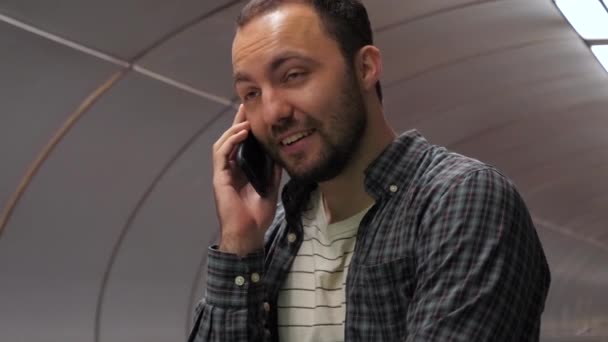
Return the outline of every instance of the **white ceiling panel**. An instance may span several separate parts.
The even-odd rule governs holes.
[[[379,0],[363,0],[362,2],[366,7],[372,26],[375,31],[381,31],[389,29],[392,27],[409,23],[415,20],[419,20],[426,17],[467,7],[477,5],[484,2],[489,2],[494,0],[453,0],[448,2],[441,0],[411,1]]]
[[[191,314],[195,303],[200,297],[205,277],[204,269],[207,248],[215,239],[218,228],[210,180],[212,176],[211,145],[233,121],[234,110],[229,109],[202,132],[197,132],[187,148],[159,179],[157,184],[139,210],[131,225],[125,227],[124,239],[117,247],[117,252],[104,292],[100,324],[100,342],[139,341],[186,341],[186,328],[192,320]]]
[[[117,67],[11,26],[0,22],[0,107],[0,158],[2,162],[0,169],[0,206],[6,205],[9,198],[16,190],[28,167],[69,117],[78,107],[84,99],[116,71]]]
[[[385,106],[388,113],[393,116],[398,115],[402,126],[413,126],[442,112],[457,110],[485,99],[501,97],[508,101],[509,93],[523,87],[538,89],[537,83],[549,84],[555,81],[570,83],[570,78],[582,75],[604,79],[603,72],[591,57],[587,47],[577,38],[569,38],[562,40],[555,40],[532,44],[495,53],[486,54],[455,62],[435,69],[431,72],[423,73],[389,87],[385,86]],[[453,143],[455,138],[451,139],[442,134],[440,143]],[[460,131],[447,130],[458,136]]]
[[[125,59],[131,59],[167,34],[215,9],[226,5],[231,0],[175,0],[171,1],[159,0],[115,0],[97,1],[64,0],[52,1],[22,0],[3,0],[0,4],[0,13],[12,17],[49,32],[116,56]]]
[[[486,54],[495,54],[500,51],[552,39],[563,39],[576,36],[554,6],[549,2],[533,2],[526,0],[490,2],[440,14],[405,25],[395,27],[376,35],[376,43],[381,48],[385,70],[383,77],[384,83],[389,86],[397,82],[402,82],[423,73],[430,72],[449,64]]]
[[[221,106],[136,74],[131,74],[97,103],[66,137],[43,166],[21,200],[0,241],[0,263],[2,307],[10,307],[10,311],[0,310],[0,329],[3,341],[47,342],[49,335],[61,342],[78,342],[93,341],[96,304],[104,274],[112,252],[126,221],[151,183],[186,142],[222,110]],[[185,272],[190,287],[194,270],[194,264],[200,262],[201,249],[196,248],[193,253],[197,255]]]
[[[235,94],[233,84],[231,54],[232,39],[235,31],[235,26],[234,22],[243,4],[238,3],[223,11],[207,18],[164,44],[143,58],[139,64],[145,68],[162,74],[203,91],[230,98]]]

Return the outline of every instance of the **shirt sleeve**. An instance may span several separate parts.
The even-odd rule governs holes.
[[[263,308],[265,292],[261,279],[264,266],[264,251],[262,250],[243,258],[236,255],[220,252],[217,248],[212,246],[208,252],[208,270],[206,292],[205,298],[198,305],[195,312],[198,321],[194,328],[192,338],[196,342],[217,342],[232,341],[237,342],[262,341],[264,334],[264,326],[265,312]]]
[[[422,219],[417,244],[416,288],[407,316],[408,333],[407,342],[454,341],[539,341],[540,320],[550,281],[549,270],[542,247],[525,204],[511,183],[495,170],[486,169],[473,172],[455,182],[437,200],[433,201]]]

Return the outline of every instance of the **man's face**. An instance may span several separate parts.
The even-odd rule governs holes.
[[[255,135],[275,161],[285,168],[291,177],[306,182],[322,182],[333,178],[341,172],[358,150],[359,141],[366,127],[365,105],[354,73],[345,62],[338,45],[324,30],[321,22],[313,8],[302,4],[286,4],[273,11],[255,18],[237,32],[233,45],[233,64],[236,90],[245,107],[246,115]]]

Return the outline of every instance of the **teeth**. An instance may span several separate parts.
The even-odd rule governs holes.
[[[311,131],[303,132],[298,133],[291,136],[281,141],[283,142],[280,142],[284,145],[290,145],[299,140],[303,138],[312,134],[312,129]]]

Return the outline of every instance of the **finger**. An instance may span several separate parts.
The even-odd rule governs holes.
[[[234,148],[230,154],[228,158],[230,160],[228,161],[232,161],[236,160],[236,155],[238,151],[238,148]]]
[[[230,168],[230,161],[229,157],[236,148],[238,144],[245,140],[250,131],[244,129],[226,139],[222,145],[218,149],[214,155],[214,163],[216,166],[216,170],[219,171],[224,170]]]
[[[238,133],[244,129],[249,130],[250,128],[249,122],[245,121],[232,126],[222,134],[218,140],[214,143],[213,148],[214,152],[218,150],[224,143],[225,141],[235,134]]]
[[[246,121],[246,117],[245,113],[244,106],[243,104],[240,104],[234,119],[233,125]]]

